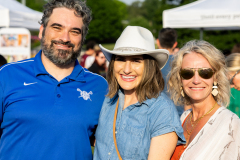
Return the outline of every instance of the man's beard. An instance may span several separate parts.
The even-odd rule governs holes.
[[[60,67],[63,67],[68,65],[72,63],[73,61],[74,63],[80,54],[81,48],[80,46],[75,52],[74,49],[75,45],[69,42],[66,42],[54,40],[51,41],[51,45],[48,45],[46,42],[45,37],[42,37],[41,42],[42,49],[44,54],[51,62]],[[54,47],[54,43],[59,44],[68,45],[66,46],[71,47],[71,50],[55,49]]]

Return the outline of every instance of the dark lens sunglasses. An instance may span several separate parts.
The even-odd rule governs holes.
[[[238,70],[233,76],[230,80],[230,84],[233,85],[233,80],[236,75],[240,72],[240,70]]]
[[[198,71],[199,76],[204,79],[209,79],[213,76],[214,72],[211,68],[184,68],[186,69],[181,69],[180,71],[180,75],[182,78],[187,80],[192,78],[194,75],[196,70],[197,71]]]

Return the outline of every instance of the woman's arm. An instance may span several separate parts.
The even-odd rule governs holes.
[[[175,149],[177,144],[178,138],[177,134],[175,132],[172,132],[158,136],[152,138],[151,141],[149,153],[148,160],[169,160],[171,157]]]

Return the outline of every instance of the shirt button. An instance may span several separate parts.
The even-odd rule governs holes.
[[[62,96],[59,94],[57,94],[57,97],[60,98]]]
[[[115,131],[115,134],[117,134],[117,131]]]
[[[110,153],[109,151],[108,155],[112,154]]]

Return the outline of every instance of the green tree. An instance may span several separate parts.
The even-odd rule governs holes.
[[[148,29],[151,30],[151,26],[152,27],[150,23],[147,19],[142,16],[137,16],[137,17],[130,19],[128,25],[133,26],[140,26]]]
[[[127,18],[128,20],[133,19],[139,16],[143,16],[142,3],[141,1],[136,1],[134,2],[130,5],[127,7],[128,16]]]
[[[91,23],[90,24],[89,28],[89,32],[87,36],[87,40],[94,40],[98,42],[99,43],[104,43],[115,42],[118,37],[119,37],[123,29],[123,25],[122,22],[124,19],[126,11],[126,5],[123,3],[117,0],[103,0],[99,1],[93,0],[87,0],[87,5],[91,8],[92,12],[92,16],[93,18]]]
[[[157,10],[159,10],[162,1],[160,0],[145,0],[142,5],[143,15],[146,19],[148,19],[151,24],[153,23],[154,17]]]
[[[47,3],[47,1],[45,0],[26,0],[26,6],[34,10],[42,12],[43,10],[43,5]],[[21,3],[21,0],[17,0],[17,1]]]
[[[128,16],[127,17],[127,22],[129,22],[125,25],[136,26],[140,26],[146,28],[150,30],[152,30],[152,28],[150,27],[152,27],[151,23],[144,15],[145,10],[144,10],[142,6],[143,6],[143,2],[139,1],[136,1],[134,2],[130,5],[127,7]]]

